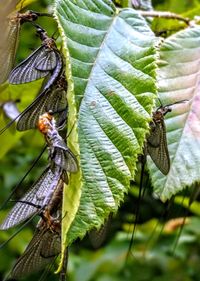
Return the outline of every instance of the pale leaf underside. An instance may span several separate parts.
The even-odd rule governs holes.
[[[149,165],[153,184],[156,192],[161,198],[165,200],[184,188],[191,185],[196,181],[200,181],[200,106],[200,49],[200,27],[189,28],[174,35],[165,40],[160,49],[160,55],[161,63],[158,71],[159,95],[163,105],[183,100],[189,100],[182,103],[172,106],[172,112],[167,114],[165,118],[169,153],[171,160],[171,169],[166,177],[156,168],[152,162]]]

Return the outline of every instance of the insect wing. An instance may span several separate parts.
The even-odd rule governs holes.
[[[42,231],[38,229],[27,247],[25,251],[15,264],[11,273],[11,278],[21,278],[27,275],[37,272],[41,270],[50,263],[54,260],[55,256],[57,256],[60,252],[60,234],[49,231],[51,230],[46,230]]]
[[[138,9],[139,8],[141,4],[139,0],[132,0],[132,4],[135,9]]]
[[[54,257],[60,253],[61,251],[61,239],[60,234],[56,233],[58,232],[53,232],[49,230],[50,231],[46,232],[46,239],[43,239],[40,252],[40,256],[44,258],[50,258]]]
[[[74,155],[68,147],[63,139],[59,134],[56,127],[52,128],[54,129],[48,131],[47,134],[47,138],[49,141],[49,148],[50,158],[53,162],[53,167],[55,163],[55,165],[61,167],[63,170],[74,173],[77,172],[78,168],[76,157]]]
[[[21,84],[30,82],[44,77],[48,75],[50,70],[53,70],[56,66],[56,58],[54,50],[49,50],[44,46],[40,46],[39,48],[34,51],[31,55],[12,70],[9,77],[9,83],[12,84]],[[38,68],[40,64],[42,70],[37,69]],[[44,68],[47,67],[46,69]]]
[[[78,166],[76,157],[74,155],[68,147],[67,151],[64,151],[65,159],[65,170],[68,171],[72,173],[76,173],[78,170]]]
[[[99,248],[105,241],[110,228],[112,218],[112,214],[110,214],[108,218],[104,223],[99,230],[94,229],[89,232],[89,238],[92,245],[95,249]]]
[[[70,149],[65,150],[58,148],[54,148],[54,150],[53,154],[50,155],[51,158],[54,163],[53,165],[55,165],[61,167],[63,170],[74,173],[77,172],[78,168],[76,157],[74,155],[71,151]]]
[[[8,22],[6,27],[2,34],[4,34],[0,44],[0,62],[1,66],[0,71],[0,83],[4,83],[8,78],[10,72],[14,64],[16,54],[17,46],[18,48],[18,43],[20,27],[20,23],[19,19],[11,20],[13,21]]]
[[[74,173],[77,172],[78,168],[77,162],[76,158],[69,148],[67,146],[64,141],[58,133],[58,131],[56,134],[52,132],[51,131],[51,135],[53,135],[51,146],[49,152],[50,150],[50,156],[51,160],[55,163],[55,165],[60,167],[66,171]]]
[[[163,128],[162,127],[162,123],[156,123],[152,121],[150,124],[150,134],[147,138],[147,141],[149,145],[156,148],[157,147],[160,145],[161,136],[162,132],[161,132]]]
[[[147,149],[150,156],[160,171],[165,175],[167,175],[169,171],[170,167],[170,161],[167,144],[166,133],[165,125],[163,119],[160,124],[162,125],[162,128],[160,128],[159,139],[160,139],[158,147],[152,146],[150,142],[148,140],[147,145]]]
[[[46,52],[47,56],[44,56],[39,60],[35,63],[35,67],[37,70],[44,71],[48,71],[46,70],[50,71],[53,70],[56,66],[57,62],[57,58],[56,54],[53,50],[49,51],[51,50],[46,50]]]
[[[0,229],[7,229],[12,227],[22,222],[39,211],[37,207],[38,206],[43,206],[43,203],[47,196],[49,191],[49,187],[52,183],[54,180],[55,175],[52,173],[51,169],[47,168],[36,182],[32,187],[32,188],[19,200],[24,202],[25,203],[19,202],[16,203],[0,226]]]
[[[17,124],[17,129],[20,131],[28,130],[29,129],[36,128],[39,117],[40,116],[46,112],[50,111],[50,109],[53,113],[56,112],[60,112],[64,111],[67,107],[67,105],[66,92],[58,87],[57,89],[53,88],[54,89],[50,90],[44,95],[36,99],[33,103],[28,109],[23,112]],[[61,121],[57,121],[61,123],[62,119]],[[60,116],[59,119],[61,119]]]
[[[51,87],[60,75],[62,73],[63,67],[63,61],[61,56],[59,52],[55,50],[54,50],[56,57],[56,65],[54,69],[51,74],[51,76],[45,86],[41,94],[39,95],[41,96]]]
[[[1,0],[0,9],[1,7],[0,11],[0,14],[1,18],[4,17],[12,12],[12,11],[16,9],[16,5],[19,4],[20,1],[24,1],[22,0]]]

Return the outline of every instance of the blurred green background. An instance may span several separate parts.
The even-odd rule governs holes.
[[[140,172],[141,168],[138,164],[138,176],[132,185],[131,189],[119,211],[108,224],[108,234],[102,246],[98,249],[94,249],[88,236],[81,241],[76,241],[69,249],[68,281],[113,281],[124,280],[145,281],[149,280],[160,281],[170,280],[177,281],[199,281],[200,269],[200,207],[199,198],[197,192],[200,186],[195,186],[192,190],[195,195],[195,200],[188,210],[191,191],[186,190],[168,202],[163,203],[153,195],[147,171],[144,176],[144,188],[142,200],[138,200],[139,192]],[[0,173],[1,192],[0,201],[0,207],[13,189],[27,172],[40,152],[43,146],[43,139],[37,131],[24,132],[22,137],[16,137],[13,129],[9,129],[4,135],[0,136],[1,140],[0,154],[1,158]],[[6,276],[17,258],[24,250],[27,244],[31,239],[36,223],[37,218],[23,229],[19,234],[0,250],[0,281]],[[179,13],[183,15],[192,17],[200,13],[200,0],[153,0],[154,9]],[[40,44],[34,33],[34,30],[29,23],[22,25],[20,37],[20,45],[17,53],[16,64],[27,56],[34,49]],[[41,173],[47,162],[46,152],[20,185],[15,194],[15,199],[19,198],[33,183]],[[160,19],[152,21],[152,27],[156,33],[162,33],[167,36],[179,29],[184,27],[182,23]],[[50,19],[42,18],[37,21],[47,30],[50,36],[56,36],[56,24]],[[40,0],[31,5],[29,9],[37,11],[51,11],[51,5],[52,1]],[[0,231],[0,243],[5,242],[18,228],[7,231]],[[0,212],[0,222],[4,218],[13,203],[9,203]],[[46,277],[40,274],[25,278],[24,280],[40,280]],[[131,238],[136,220],[137,224],[131,251],[129,251]],[[58,280],[58,275],[49,272],[46,280]],[[183,220],[187,215],[186,224],[182,230]],[[1,116],[3,121],[3,112]]]

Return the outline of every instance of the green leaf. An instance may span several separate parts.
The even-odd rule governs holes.
[[[199,171],[200,163],[200,113],[199,108],[200,94],[199,85],[200,81],[199,74],[200,44],[200,26],[193,28],[189,28],[174,35],[165,40],[160,49],[160,57],[161,61],[158,73],[159,95],[164,105],[183,100],[189,100],[186,102],[178,104],[172,106],[172,112],[167,114],[165,120],[167,131],[168,147],[171,160],[171,167],[168,175],[164,176],[161,172],[158,171],[151,161],[149,164],[152,180],[156,193],[164,200],[170,197],[187,186],[191,186],[195,182],[200,181],[200,175]]]
[[[148,131],[148,126],[156,92],[155,81],[155,61],[156,57],[155,38],[145,21],[134,9],[125,9],[118,13],[110,0],[99,0],[71,1],[57,0],[55,13],[58,21],[63,40],[66,59],[66,71],[68,82],[69,119],[68,128],[74,128],[68,139],[68,144],[74,153],[80,155],[80,166],[79,173],[70,176],[69,186],[65,188],[63,203],[63,248],[78,237],[83,237],[87,231],[95,227],[98,229],[110,212],[116,212],[130,185],[130,179],[134,178],[138,154],[142,152],[142,148],[145,136]]]
[[[188,2],[188,0],[182,0],[180,6],[180,1],[178,0],[169,0],[167,1],[162,1],[165,2],[157,5],[156,6],[156,10],[168,11],[181,14],[186,13],[184,12],[189,12],[193,9],[199,5],[198,0],[192,0]]]

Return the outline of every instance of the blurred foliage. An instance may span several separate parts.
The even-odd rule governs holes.
[[[117,215],[113,218],[108,236],[104,246],[96,251],[92,249],[88,236],[81,241],[77,241],[70,249],[68,269],[68,281],[113,281],[126,280],[145,281],[149,280],[160,281],[198,281],[200,272],[200,217],[200,206],[198,192],[199,186],[194,187],[195,202],[190,202],[190,194],[187,190],[169,202],[163,203],[155,197],[152,193],[147,171],[144,176],[145,186],[142,199],[138,201],[140,176],[140,166],[138,166],[138,176],[133,183],[132,187]],[[15,141],[15,145],[10,146],[7,152],[1,160],[0,171],[1,194],[0,201],[0,207],[12,190],[26,173],[41,150],[43,145],[43,138],[34,131],[26,132]],[[0,278],[2,281],[11,268],[16,258],[20,255],[31,238],[36,224],[37,217],[30,225],[25,227],[11,242],[0,250]],[[194,0],[172,0],[152,0],[154,9],[179,13],[189,16],[197,15],[200,8],[200,0]],[[39,41],[35,35],[32,26],[28,24],[24,24],[21,31],[20,40],[16,63],[22,60],[34,49],[39,45]],[[14,198],[19,198],[32,184],[44,168],[47,155],[45,154],[19,187]],[[185,27],[184,24],[176,25],[174,21],[162,20],[153,20],[153,27],[156,32],[168,32],[168,28],[174,33],[177,29]],[[49,0],[42,0],[30,5],[28,9],[39,11],[50,11]],[[42,18],[38,21],[52,36],[56,31],[56,24],[51,20]],[[131,252],[127,255],[137,213],[139,203],[139,214]],[[6,241],[17,229],[0,232],[0,243]],[[6,214],[11,203],[9,203],[0,213],[0,222]],[[28,281],[39,280],[40,274],[23,279]],[[58,276],[49,274],[47,280],[57,280]],[[181,231],[184,216],[187,216],[186,224]],[[11,130],[9,137],[10,141],[16,137]],[[4,144],[1,135],[1,146]]]

